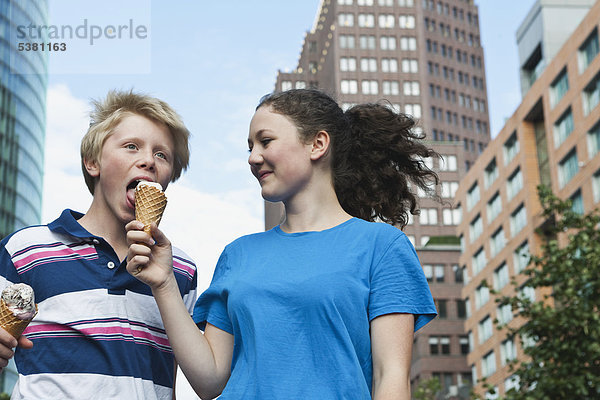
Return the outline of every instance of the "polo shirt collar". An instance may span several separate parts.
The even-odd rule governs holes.
[[[78,221],[83,215],[83,214],[69,209],[65,209],[58,218],[49,224],[48,223],[48,228],[53,232],[65,234],[81,238],[96,238],[96,236],[90,233],[80,225]]]

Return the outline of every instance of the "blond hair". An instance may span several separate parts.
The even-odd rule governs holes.
[[[123,91],[111,90],[104,100],[91,101],[94,108],[90,114],[91,120],[89,129],[82,140],[80,149],[82,169],[87,187],[93,196],[96,179],[90,175],[85,167],[85,160],[98,163],[101,157],[103,144],[112,133],[114,129],[127,115],[136,114],[166,125],[172,136],[174,144],[174,160],[171,183],[180,177],[183,170],[187,169],[189,162],[189,139],[190,133],[184,124],[181,118],[166,102],[147,95],[131,91]]]

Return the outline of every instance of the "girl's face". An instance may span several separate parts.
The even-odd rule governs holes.
[[[312,144],[306,144],[301,141],[298,130],[295,125],[288,117],[272,111],[271,107],[263,106],[257,110],[250,123],[248,142],[250,153],[248,161],[253,174],[258,180],[262,188],[261,193],[264,199],[272,202],[281,201],[286,202],[307,187],[313,172],[310,155],[311,155]]]

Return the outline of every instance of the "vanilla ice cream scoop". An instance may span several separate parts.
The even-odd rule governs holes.
[[[140,181],[137,185],[136,187],[136,191],[140,189],[140,188],[144,186],[148,186],[156,188],[160,191],[163,191],[163,189],[160,183],[156,182],[145,181]]]

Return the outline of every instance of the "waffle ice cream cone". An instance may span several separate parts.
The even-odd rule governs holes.
[[[20,283],[8,286],[2,293],[0,301],[0,326],[14,337],[18,339],[22,334],[25,329],[37,313],[37,305],[35,304],[33,290],[29,285]]]
[[[167,203],[167,199],[162,189],[161,185],[155,182],[141,182],[136,186],[135,197],[135,215],[136,219],[144,224],[144,232],[150,235],[150,226],[153,221],[158,225],[161,219]]]

